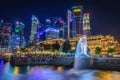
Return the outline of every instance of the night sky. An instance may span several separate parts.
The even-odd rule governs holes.
[[[92,34],[94,35],[98,34],[102,34],[104,35],[109,34],[115,36],[115,38],[119,39],[120,41],[120,4],[119,0],[0,0],[0,18],[6,21],[14,23],[16,20],[20,20],[24,22],[26,26],[25,31],[25,35],[27,39],[30,31],[31,22],[31,18],[32,14],[36,15],[39,19],[41,22],[48,18],[52,19],[51,18],[56,16],[60,16],[64,18],[66,21],[67,9],[71,9],[72,6],[77,6],[82,5],[84,9],[83,11],[85,12],[89,12],[91,16],[91,24]]]

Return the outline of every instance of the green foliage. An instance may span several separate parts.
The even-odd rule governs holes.
[[[54,49],[58,51],[60,48],[60,46],[58,42],[56,41],[55,45],[54,43],[53,45],[53,49]]]
[[[69,40],[66,40],[63,44],[62,48],[63,52],[67,53],[71,50],[71,46]]]
[[[108,54],[112,54],[116,51],[115,50],[114,48],[108,48],[107,54],[110,55]]]
[[[101,53],[102,48],[98,47],[97,46],[95,50],[96,54],[96,55],[100,55]]]

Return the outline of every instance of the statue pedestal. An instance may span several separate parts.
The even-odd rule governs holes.
[[[75,56],[74,65],[74,69],[77,70],[86,69],[90,68],[91,64],[91,59],[85,55],[83,54],[84,55]]]

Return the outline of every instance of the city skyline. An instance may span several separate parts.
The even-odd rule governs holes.
[[[120,40],[119,29],[120,24],[119,21],[120,16],[119,15],[120,11],[119,10],[120,8],[117,2],[110,1],[106,0],[106,1],[85,0],[78,0],[74,1],[72,0],[66,1],[62,0],[58,1],[53,0],[49,1],[50,0],[38,1],[39,0],[33,1],[34,0],[28,1],[14,1],[16,0],[11,1],[3,0],[5,1],[1,1],[0,5],[1,15],[0,13],[0,18],[6,21],[13,22],[16,20],[21,20],[25,23],[26,27],[25,32],[26,33],[25,36],[28,36],[29,39],[30,32],[27,32],[28,30],[31,26],[31,15],[34,14],[38,17],[41,22],[43,22],[45,19],[54,17],[55,16],[60,16],[64,18],[65,21],[66,19],[67,13],[67,9],[71,9],[72,6],[83,6],[84,10],[84,12],[89,12],[90,14],[92,33],[93,35],[98,34],[105,34],[103,35],[109,34],[115,36],[116,38]]]

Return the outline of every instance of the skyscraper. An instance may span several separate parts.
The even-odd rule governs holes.
[[[67,22],[68,30],[67,28],[68,33],[67,37],[68,36],[69,39],[71,34],[71,28],[70,30],[71,25],[72,13],[70,10],[68,10],[67,15]]]
[[[73,32],[75,32],[75,34],[83,34],[83,27],[82,23],[83,19],[83,14],[82,13],[83,9],[82,11],[83,7],[81,6],[75,6],[73,7],[72,8],[72,14],[73,12],[72,16],[73,22],[72,20],[73,27],[72,25],[73,29]]]
[[[39,21],[38,18],[35,15],[32,15],[31,35],[30,35],[30,42],[35,42],[35,36],[38,35],[39,33],[38,33],[38,30],[40,26],[39,26]],[[39,39],[38,37],[37,39]],[[38,36],[39,37],[39,36]]]
[[[15,33],[19,35],[23,34],[25,26],[23,22],[17,21],[16,22],[15,27],[16,25],[15,29]]]
[[[90,36],[91,35],[90,28],[90,17],[89,13],[84,13],[83,18],[83,34],[88,35],[86,36]]]
[[[8,45],[8,40],[10,39],[8,39],[11,33],[12,29],[12,24],[8,22],[6,22],[2,24],[0,28],[1,28],[0,31],[0,46],[3,47],[7,47]]]
[[[9,44],[8,45],[11,52],[13,52],[14,48],[16,48],[18,45],[20,48],[24,48],[26,44],[26,42],[23,34],[24,32],[24,30],[25,26],[23,22],[17,21],[16,22],[15,26],[15,30],[12,34],[11,36],[10,34],[8,41],[9,39]]]

